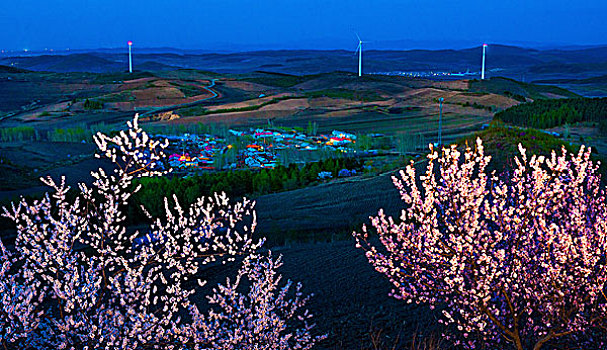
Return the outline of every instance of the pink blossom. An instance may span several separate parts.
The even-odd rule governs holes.
[[[539,349],[562,341],[604,349],[605,343],[592,335],[602,334],[596,330],[605,325],[606,311],[604,288],[607,277],[606,244],[607,210],[604,191],[600,186],[599,167],[590,160],[590,150],[582,147],[578,154],[570,154],[563,148],[559,155],[553,151],[550,157],[528,156],[522,146],[510,179],[501,179],[486,170],[491,158],[485,155],[482,143],[479,138],[474,149],[467,147],[463,153],[454,146],[443,149],[441,156],[432,150],[425,175],[418,177],[412,164],[393,179],[405,205],[398,222],[381,212],[370,221],[379,235],[382,248],[369,244],[367,230],[354,234],[358,246],[365,249],[367,258],[377,271],[387,276],[394,286],[392,295],[409,303],[426,304],[444,309],[442,323],[457,331],[448,335],[467,347]]]
[[[128,231],[122,211],[133,193],[130,189],[134,178],[145,176],[160,176],[166,173],[159,164],[165,160],[164,149],[168,143],[151,139],[138,125],[136,116],[127,129],[112,137],[98,133],[94,139],[100,151],[98,157],[109,158],[117,167],[110,175],[101,169],[92,173],[95,180],[91,187],[81,184],[76,199],[69,199],[64,177],[59,184],[50,178],[41,179],[55,191],[31,203],[22,199],[2,214],[16,223],[18,233],[13,251],[9,251],[0,243],[0,345],[13,348],[70,349],[257,349],[261,343],[264,349],[308,349],[324,337],[311,335],[310,315],[304,308],[306,300],[299,284],[291,294],[291,282],[282,283],[275,269],[280,266],[280,259],[256,253],[263,242],[252,239],[256,224],[254,203],[246,199],[233,203],[222,193],[209,198],[200,198],[188,208],[181,207],[176,199],[173,207],[165,199],[166,215],[161,218],[149,218],[154,222],[146,233]],[[245,259],[235,281],[216,287],[207,300],[216,307],[203,314],[191,300],[205,281],[201,279],[204,265],[234,261],[238,257]],[[237,290],[242,279],[248,279],[251,287]],[[147,236],[146,244],[134,244],[136,238]]]

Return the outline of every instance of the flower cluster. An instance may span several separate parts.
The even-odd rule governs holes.
[[[91,186],[80,184],[78,193],[72,194],[63,177],[59,184],[50,178],[41,179],[55,191],[29,203],[25,200],[4,209],[4,216],[15,222],[18,233],[13,249],[9,251],[0,241],[0,344],[7,348],[76,349],[133,349],[148,348],[181,349],[309,349],[324,336],[311,336],[310,314],[303,308],[308,298],[302,296],[299,285],[293,292],[290,280],[280,288],[281,277],[276,272],[281,260],[255,253],[264,241],[254,241],[252,237],[256,223],[254,203],[246,199],[234,204],[223,194],[199,199],[187,209],[182,208],[176,200],[173,206],[165,199],[166,217],[150,218],[153,222],[147,232],[132,231],[126,226],[123,211],[133,191],[132,180],[137,177],[163,175],[164,148],[168,144],[153,140],[138,126],[136,116],[127,129],[113,137],[98,133],[94,138],[102,157],[109,158],[116,167],[110,175],[102,169],[92,173],[95,180]],[[238,259],[244,261],[235,282],[216,287],[206,301],[213,306],[203,313],[192,299],[206,282],[201,277],[205,265],[229,262]],[[248,279],[248,285],[237,290],[242,279]]]
[[[377,217],[372,218],[372,225],[379,235],[382,247],[371,245],[365,226],[362,233],[354,233],[359,247],[365,249],[367,258],[377,271],[387,276],[394,287],[391,295],[408,303],[428,304],[442,310],[444,323],[453,331],[447,334],[463,347],[476,348],[486,344],[493,348],[537,349],[562,342],[601,348],[606,346],[597,337],[597,329],[605,325],[607,309],[604,291],[607,275],[606,254],[607,210],[597,165],[590,160],[590,150],[582,147],[578,154],[568,154],[564,148],[558,153],[553,151],[550,157],[537,156],[527,157],[525,150],[519,146],[521,156],[515,158],[515,167],[507,180],[485,170],[491,159],[485,155],[480,138],[473,149],[467,146],[463,154],[454,146],[442,150],[442,157],[432,150],[425,174],[418,179],[413,165],[408,166],[394,181],[406,206],[397,222],[380,211]]]

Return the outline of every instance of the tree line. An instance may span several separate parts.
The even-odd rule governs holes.
[[[363,167],[363,160],[359,158],[340,158],[338,159],[326,159],[303,165],[293,163],[288,166],[279,166],[273,169],[249,170],[241,170],[211,173],[206,173],[196,176],[184,178],[180,177],[145,177],[137,180],[134,186],[141,184],[141,189],[135,194],[128,211],[128,216],[132,223],[143,222],[145,218],[140,210],[140,205],[144,205],[153,216],[164,212],[164,197],[171,199],[174,194],[182,205],[189,205],[201,196],[210,196],[214,193],[224,192],[232,198],[250,197],[300,188],[320,181],[317,175],[321,172],[330,172],[333,177],[337,177],[340,170],[345,169],[360,171]]]
[[[496,114],[494,118],[504,122],[520,126],[545,129],[567,124],[579,122],[595,122],[602,125],[607,114],[607,98],[575,98],[573,99],[565,99],[537,100],[531,103],[520,104],[507,109]]]
[[[83,123],[70,128],[56,128],[48,130],[41,128],[36,128],[29,126],[8,127],[0,129],[0,142],[31,141],[69,142],[86,142],[91,143],[94,135],[98,132],[112,134],[116,133],[115,128],[102,122],[97,124],[87,125]]]

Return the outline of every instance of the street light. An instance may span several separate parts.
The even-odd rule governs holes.
[[[438,144],[439,146],[442,145],[442,118],[443,104],[444,98],[440,97],[439,100],[439,119],[438,138]]]

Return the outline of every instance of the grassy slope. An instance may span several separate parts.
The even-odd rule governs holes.
[[[580,97],[580,96],[565,89],[554,86],[544,85],[538,85],[521,82],[511,79],[498,77],[485,80],[471,80],[469,84],[469,88],[471,92],[486,92],[504,95],[517,95],[532,99],[543,99],[550,98],[545,94],[552,94],[564,97]]]
[[[318,77],[322,75],[308,75],[300,76],[287,74],[267,72],[256,72],[250,77],[241,78],[240,80],[269,86],[279,88],[290,88],[294,86]]]
[[[377,214],[379,208],[384,208],[389,215],[397,215],[402,205],[397,191],[393,186],[390,176],[378,176],[369,178],[356,178],[285,192],[267,195],[257,198],[257,204],[259,227],[259,232],[264,232],[281,242],[282,235],[298,239],[308,237],[323,241],[331,239],[335,233],[346,234],[363,222],[367,222],[369,216]]]

